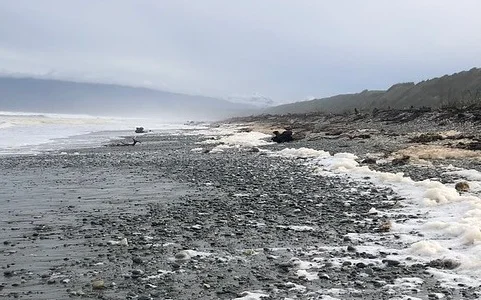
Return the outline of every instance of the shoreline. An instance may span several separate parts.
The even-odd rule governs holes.
[[[361,160],[368,151],[379,149],[377,136],[363,139],[344,136],[334,139],[305,139],[286,144],[265,144],[259,152],[252,151],[253,140],[239,147],[234,144],[223,144],[223,151],[211,152],[230,130],[189,135],[154,135],[146,137],[141,146],[68,150],[79,155],[42,155],[9,159],[0,156],[0,166],[4,171],[2,197],[8,199],[2,218],[2,277],[0,294],[4,296],[38,299],[81,297],[109,299],[152,299],[164,297],[178,299],[240,299],[244,296],[269,295],[275,299],[317,297],[380,299],[409,296],[427,299],[429,294],[442,294],[448,297],[477,298],[476,291],[468,287],[448,288],[428,273],[429,263],[408,263],[395,247],[403,247],[392,232],[379,232],[380,226],[394,217],[372,211],[400,213],[396,203],[406,201],[390,188],[353,178],[317,175],[312,170],[314,157],[299,158],[273,157],[268,153],[281,153],[284,148],[328,150],[331,154],[357,151]],[[417,180],[444,176],[445,183],[452,184],[460,179],[458,175],[445,176],[443,168],[410,164],[398,165],[387,162],[377,165],[370,165],[371,169],[392,173],[403,171]],[[468,158],[462,158],[460,165],[479,167]],[[381,243],[389,252],[375,250],[371,243]],[[415,220],[423,217],[402,213],[400,217]],[[197,144],[209,138],[213,134],[213,144]],[[207,153],[190,151],[200,147],[211,151]],[[392,147],[401,145],[400,141],[394,141]]]

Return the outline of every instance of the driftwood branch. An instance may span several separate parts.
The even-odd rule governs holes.
[[[134,138],[132,138],[133,142],[132,143],[128,143],[121,141],[120,143],[112,145],[113,146],[134,146],[138,143],[142,143]]]

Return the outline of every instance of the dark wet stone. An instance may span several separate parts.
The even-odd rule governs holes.
[[[15,275],[15,272],[11,270],[6,270],[8,271],[4,271],[4,277],[11,277]]]
[[[389,259],[385,259],[381,261],[386,264],[389,267],[394,267],[400,265],[401,263],[400,261]]]
[[[361,163],[366,164],[375,164],[377,163],[376,159],[372,158],[367,158],[363,160],[362,159]]]
[[[133,263],[138,264],[142,264],[143,262],[143,260],[139,257],[133,257],[132,259]]]
[[[437,259],[428,263],[428,266],[431,267],[439,269],[447,269],[451,270],[456,268],[460,266],[461,262],[450,259]]]

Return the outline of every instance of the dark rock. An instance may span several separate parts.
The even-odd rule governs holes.
[[[145,272],[139,269],[135,269],[133,270],[132,271],[132,278],[136,278],[141,277],[144,273]]]
[[[455,184],[455,189],[459,192],[468,192],[470,188],[469,184],[467,182],[463,181],[461,182],[459,182]]]
[[[137,127],[135,131],[135,133],[145,133],[145,131],[143,127]]]
[[[139,257],[133,257],[132,259],[133,263],[140,264],[144,263],[143,262],[143,260]]]
[[[372,158],[367,158],[362,161],[361,162],[361,163],[366,164],[375,164],[377,163],[376,159]]]
[[[391,162],[393,166],[405,165],[409,163],[410,157],[411,156],[407,156],[405,155],[401,158],[397,158],[392,160],[392,162]]]
[[[476,150],[481,150],[481,142],[477,141],[476,142],[464,143],[461,142],[456,145],[457,149],[458,148],[469,150],[478,151]]]
[[[400,265],[401,263],[400,261],[389,259],[385,259],[381,261],[386,264],[389,267],[394,267]]]
[[[351,252],[355,252],[356,250],[356,248],[354,246],[350,245],[347,247],[347,251]]]
[[[286,130],[280,134],[279,131],[275,131],[272,133],[276,136],[272,137],[272,141],[279,143],[290,142],[294,140],[292,136],[292,131],[290,130]]]
[[[16,272],[9,270],[5,271],[4,272],[4,277],[11,277],[17,274],[16,273]]]
[[[409,142],[414,143],[427,143],[445,139],[444,138],[444,137],[439,134],[431,133],[425,133],[418,136],[414,137],[409,140]]]
[[[431,267],[439,269],[447,269],[451,270],[456,268],[460,266],[461,262],[450,259],[437,259],[428,263],[428,266]]]

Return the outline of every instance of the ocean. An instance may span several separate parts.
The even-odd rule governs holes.
[[[48,151],[56,151],[67,149],[99,146],[113,139],[128,135],[133,135],[136,127],[143,127],[150,132],[168,131],[173,132],[197,127],[180,123],[169,123],[160,119],[146,118],[128,118],[70,114],[59,114],[27,112],[14,112],[0,111],[0,155],[31,154],[37,154]]]

